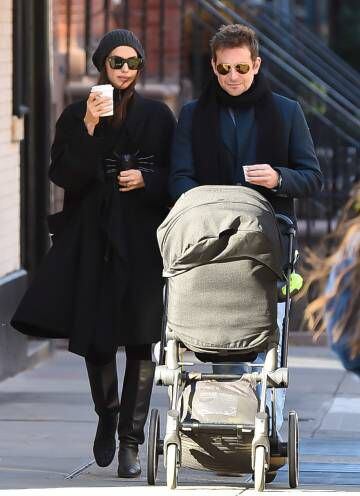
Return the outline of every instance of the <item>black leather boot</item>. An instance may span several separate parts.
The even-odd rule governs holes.
[[[118,430],[120,445],[118,456],[119,461],[118,472],[118,477],[131,478],[138,477],[141,472],[140,462],[138,454],[138,445],[144,443],[144,429],[149,409],[155,368],[155,364],[149,360],[127,360],[123,389],[121,399],[120,412]]]
[[[116,433],[118,422],[119,403],[118,394],[118,385],[115,355],[110,362],[103,364],[95,364],[87,360],[86,363],[88,373],[92,396],[95,406],[95,410],[99,417],[97,429],[93,447],[93,451],[96,462],[100,467],[106,467],[111,463],[114,457],[116,449]]]
[[[118,477],[123,478],[135,478],[141,475],[141,470],[140,461],[138,453],[138,444],[130,444],[123,442],[120,445],[118,453],[118,459],[119,463],[118,468]]]

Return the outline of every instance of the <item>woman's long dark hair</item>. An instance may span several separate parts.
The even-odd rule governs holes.
[[[133,96],[135,90],[135,86],[140,74],[139,70],[133,82],[126,89],[121,92],[115,90],[114,93],[115,96],[114,101],[114,116],[108,117],[109,121],[113,127],[118,127],[125,120],[127,113],[129,104]],[[98,80],[98,84],[111,84],[108,78],[105,65],[104,65],[100,72]]]
[[[351,359],[360,355],[360,288],[359,284],[360,276],[360,244],[358,240],[360,236],[360,183],[356,183],[350,193],[350,197],[343,210],[337,228],[333,234],[325,238],[320,248],[322,256],[317,255],[314,251],[308,251],[306,259],[309,269],[307,273],[306,282],[301,294],[307,294],[310,302],[305,311],[305,318],[316,337],[326,330],[327,322],[331,316],[335,322],[332,333],[333,341],[337,342],[347,331],[349,335],[349,344]],[[337,307],[329,304],[334,298],[338,298],[347,288],[350,292],[351,298],[346,309],[340,317],[335,318]],[[331,288],[327,287],[329,276],[333,269],[349,257],[351,251],[351,263],[340,269]],[[315,286],[317,297],[310,296]],[[332,245],[329,251],[329,241]]]

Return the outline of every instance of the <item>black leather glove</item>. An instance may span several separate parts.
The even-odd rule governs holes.
[[[141,156],[140,151],[138,151],[134,154],[120,154],[114,151],[113,158],[106,158],[103,163],[104,171],[106,177],[109,178],[110,177],[116,179],[118,175],[121,171],[133,169],[137,169],[144,172],[154,172],[153,165],[154,167],[154,155],[145,156]]]
[[[139,150],[134,154],[132,155],[123,155],[123,159],[126,163],[127,160],[132,166],[133,167],[128,167],[128,169],[132,168],[137,169],[144,172],[154,172],[154,155],[145,156],[141,156],[141,154]]]

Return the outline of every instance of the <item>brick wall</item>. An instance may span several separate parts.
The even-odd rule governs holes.
[[[129,28],[138,36],[145,46],[147,59],[147,65],[146,67],[148,80],[157,80],[159,76],[161,60],[163,61],[163,72],[164,81],[170,83],[177,83],[179,79],[180,57],[180,34],[181,28],[180,7],[179,2],[173,0],[164,2],[164,21],[161,25],[160,0],[148,0],[146,4],[147,14],[145,40],[143,39],[142,25],[142,21],[144,13],[142,0],[128,0],[130,6],[129,11]],[[160,46],[161,40],[161,30],[163,34],[163,44],[162,51]],[[120,25],[114,27],[124,27]]]
[[[0,277],[16,270],[20,265],[20,221],[19,160],[19,142],[12,142],[12,0],[1,0],[0,5],[0,63],[1,67],[0,76],[0,199]]]
[[[163,61],[163,76],[164,82],[173,83],[178,83],[180,60],[180,33],[181,29],[180,8],[180,2],[173,0],[164,2],[164,8],[163,23],[161,19],[161,0],[147,0],[145,11],[143,0],[127,0],[128,8],[128,28],[135,32],[145,46],[147,58],[146,73],[148,80],[157,81],[160,75],[161,67],[161,61]],[[70,14],[71,18],[70,39],[69,70],[71,79],[79,79],[85,72],[85,0],[71,0],[71,9]],[[57,0],[53,5],[54,50],[57,55],[62,53],[65,57],[67,32],[66,17],[66,0]],[[104,20],[103,0],[91,0],[91,9],[92,13],[90,51],[95,49],[99,40],[104,35]],[[125,27],[125,0],[116,9],[113,5],[109,13],[109,29]],[[143,22],[146,18],[146,27],[143,33]],[[161,48],[161,32],[163,37],[163,45]]]

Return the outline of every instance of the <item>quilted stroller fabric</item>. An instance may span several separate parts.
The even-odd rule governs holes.
[[[164,264],[163,274],[168,280],[167,332],[196,352],[217,353],[224,354],[264,350],[269,339],[275,336],[276,328],[277,280],[283,277],[281,262],[282,258],[281,238],[274,212],[269,202],[258,192],[242,186],[200,186],[182,195],[158,230],[158,240]]]

